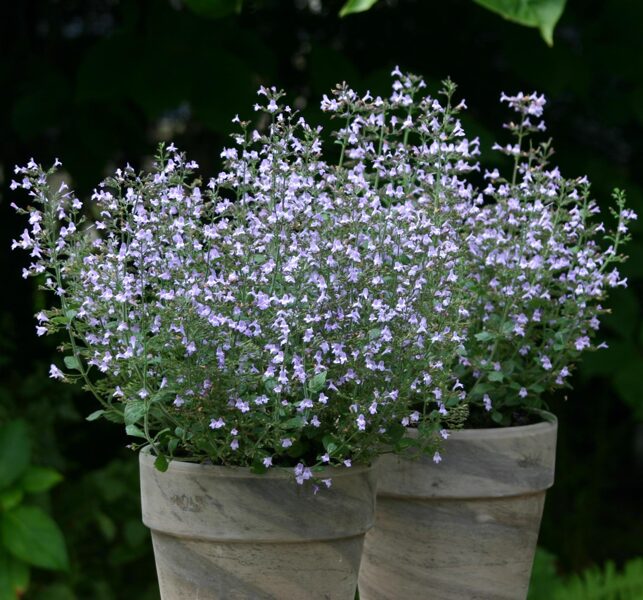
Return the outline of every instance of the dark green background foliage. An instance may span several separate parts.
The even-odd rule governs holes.
[[[8,190],[12,166],[33,156],[45,164],[60,156],[80,193],[86,193],[109,169],[126,162],[143,167],[159,140],[171,139],[198,161],[207,175],[215,174],[233,115],[252,116],[255,88],[262,83],[287,88],[292,101],[311,119],[322,119],[318,106],[319,96],[343,78],[359,89],[386,93],[389,72],[394,65],[422,74],[433,89],[443,77],[452,76],[470,107],[466,125],[489,148],[505,114],[497,103],[500,91],[544,91],[550,102],[547,117],[557,150],[556,159],[566,176],[589,174],[599,201],[605,201],[614,185],[626,189],[634,209],[643,214],[643,4],[635,0],[573,0],[568,3],[549,49],[535,30],[508,23],[470,0],[378,2],[370,11],[338,18],[343,2],[295,0],[246,1],[237,15],[235,0],[229,16],[203,15],[204,0],[190,0],[191,11],[178,0],[36,0],[4,3],[0,17],[0,144],[2,305],[0,309],[0,422],[23,417],[29,425],[34,464],[53,467],[63,474],[65,480],[33,501],[56,519],[65,536],[70,566],[65,572],[33,571],[29,597],[56,599],[78,598],[107,599],[154,598],[156,593],[150,541],[139,520],[136,462],[119,428],[103,422],[84,423],[84,417],[96,408],[88,397],[46,378],[56,341],[35,337],[32,315],[45,299],[18,275],[25,257],[10,254],[7,248],[23,227],[7,205],[15,199]],[[613,559],[617,566],[642,553],[643,523],[639,510],[643,500],[643,326],[640,307],[643,272],[643,237],[639,223],[629,249],[629,289],[614,294],[603,332],[611,349],[586,357],[567,397],[551,398],[551,407],[560,417],[557,483],[548,497],[541,537],[541,544],[557,557],[556,568],[564,574]]]

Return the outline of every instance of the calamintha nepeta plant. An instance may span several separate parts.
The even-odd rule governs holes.
[[[254,106],[268,124],[261,132],[240,120],[234,146],[223,151],[225,170],[203,187],[193,173],[197,167],[171,146],[160,149],[153,172],[139,175],[129,166],[103,182],[85,207],[64,184],[56,191],[51,182],[59,162],[46,172],[33,161],[15,171],[22,179],[11,184],[29,192],[33,206],[17,209],[28,216],[30,226],[13,245],[29,251],[34,260],[24,276],[38,276],[60,305],[37,315],[39,335],[66,330],[66,372],[52,365],[51,376],[72,382],[80,380],[104,406],[94,414],[125,423],[128,433],[150,444],[162,469],[170,458],[252,467],[258,472],[279,466],[292,467],[299,482],[312,478],[315,468],[369,462],[385,448],[402,449],[414,443],[440,461],[436,442],[463,421],[471,404],[505,425],[516,407],[541,407],[541,392],[563,385],[581,351],[591,348],[607,287],[625,284],[612,264],[623,260],[618,248],[628,238],[626,223],[636,216],[624,207],[623,194],[616,193],[617,231],[605,234],[608,246],[603,250],[596,240],[603,231],[585,179],[566,180],[549,164],[550,143],[532,146],[527,136],[545,127],[539,121],[545,99],[536,95],[503,97],[518,113],[520,122],[507,124],[517,143],[498,149],[514,158],[513,174],[504,179],[497,170],[485,173],[488,185],[481,191],[471,182],[479,150],[478,140],[468,140],[457,117],[466,105],[452,103],[455,85],[445,81],[442,101],[426,95],[422,79],[395,71],[391,97],[360,96],[344,83],[321,103],[336,121],[337,161],[325,159],[320,132],[282,102],[283,93],[262,87],[263,104]],[[417,441],[403,437],[406,425],[419,428]]]
[[[451,407],[464,400],[464,391],[453,375],[469,321],[458,224],[473,206],[460,175],[469,171],[478,145],[466,142],[447,88],[445,106],[428,96],[417,99],[424,82],[398,73],[391,99],[360,97],[343,85],[322,106],[338,115],[339,158],[334,164],[324,160],[319,132],[282,103],[282,92],[261,88],[265,103],[254,107],[269,120],[264,133],[241,121],[234,147],[224,150],[225,169],[203,189],[192,173],[197,168],[172,146],[160,151],[153,173],[138,174],[128,166],[100,184],[87,208],[63,184],[58,191],[50,187],[55,168],[45,171],[33,161],[15,172],[23,178],[12,185],[29,191],[33,205],[23,210],[31,225],[14,245],[29,251],[34,261],[24,274],[38,276],[61,305],[38,314],[38,334],[67,330],[65,372],[53,365],[50,375],[68,381],[82,381],[104,406],[95,415],[126,423],[128,433],[151,445],[161,469],[169,457],[251,467],[261,472],[274,466],[292,466],[300,483],[312,477],[314,467],[368,462],[387,444],[403,446],[404,425],[416,425],[422,432],[421,447],[432,454]]]

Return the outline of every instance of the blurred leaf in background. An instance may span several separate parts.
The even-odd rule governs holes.
[[[538,28],[543,38],[549,46],[553,46],[553,37],[554,29],[564,11],[566,0],[473,0],[477,3],[509,20],[525,26]]]
[[[61,475],[53,469],[31,465],[31,434],[27,423],[19,418],[0,424],[0,600],[12,600],[26,592],[29,584],[31,567],[35,567],[57,571],[66,571],[69,567],[66,545],[60,528],[41,506],[37,505],[37,496],[46,492],[62,480]]]
[[[539,547],[535,558],[529,592],[527,600],[640,600],[643,596],[643,557],[627,561],[621,570],[617,570],[613,562],[609,561],[602,568],[592,567],[572,576],[562,576],[557,573],[556,560],[555,556]]]

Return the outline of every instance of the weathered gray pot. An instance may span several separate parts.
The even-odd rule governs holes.
[[[429,458],[414,460],[385,455],[379,462],[378,498],[375,527],[367,534],[359,582],[361,600],[429,599],[434,600],[522,600],[526,598],[546,491],[553,484],[557,427],[555,416],[542,412],[545,421],[530,426],[454,431],[444,445],[441,464],[436,464]]]
[[[354,600],[365,532],[372,526],[375,500],[375,472],[371,468],[329,469],[323,476],[332,478],[332,487],[314,494],[311,485],[297,486],[291,474],[277,471],[257,476],[246,469],[202,465],[173,461],[165,474],[155,470],[150,452],[140,453],[140,465],[143,521],[151,530],[162,600],[321,599]]]

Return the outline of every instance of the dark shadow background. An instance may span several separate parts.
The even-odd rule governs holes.
[[[210,175],[215,173],[233,115],[251,116],[258,84],[284,86],[310,119],[321,119],[317,101],[334,83],[346,79],[357,89],[386,93],[393,65],[422,74],[434,89],[446,75],[455,79],[470,108],[466,124],[488,149],[497,134],[501,138],[504,113],[498,103],[499,92],[542,91],[550,101],[546,115],[557,151],[556,160],[567,177],[588,173],[599,201],[605,206],[612,187],[626,188],[632,207],[643,215],[643,4],[635,0],[571,0],[556,31],[554,48],[547,48],[536,31],[511,24],[467,0],[405,0],[381,2],[370,12],[338,19],[338,1],[270,0],[246,2],[240,16],[209,18],[192,13],[177,0],[36,0],[4,3],[0,9],[0,270],[0,419],[24,416],[30,423],[39,461],[62,470],[66,480],[45,500],[65,534],[74,566],[69,574],[55,575],[37,571],[28,598],[152,599],[157,596],[148,534],[139,521],[137,467],[119,428],[107,423],[82,421],[95,407],[89,397],[46,378],[56,343],[35,336],[32,315],[44,301],[32,282],[19,278],[25,257],[7,250],[23,228],[8,204],[19,200],[7,190],[14,164],[24,164],[31,156],[46,164],[59,156],[80,194],[86,194],[116,164],[144,165],[159,140],[173,140]],[[571,572],[612,558],[618,564],[643,552],[643,381],[641,299],[643,271],[643,237],[637,224],[626,269],[631,288],[613,294],[603,333],[611,349],[587,357],[574,380],[574,391],[550,401],[560,420],[557,483],[548,496],[540,542],[558,557],[560,571]]]

